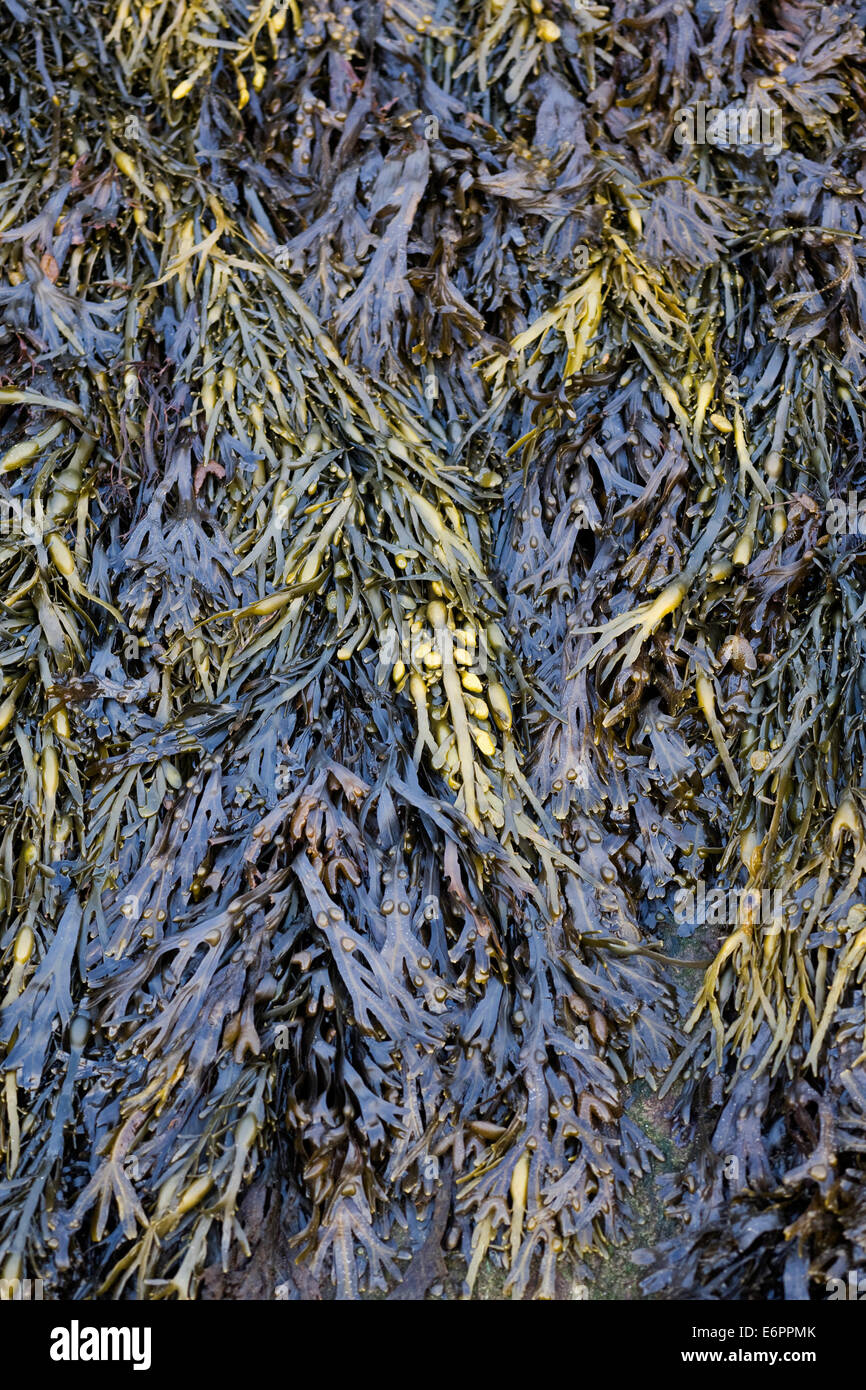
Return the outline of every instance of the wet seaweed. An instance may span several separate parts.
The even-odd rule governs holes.
[[[683,1132],[705,1134],[696,1170],[668,1195],[683,1232],[661,1248],[647,1288],[668,1297],[799,1296],[862,1259],[862,984],[866,954],[860,538],[828,523],[863,483],[862,33],[853,9],[791,2],[745,6],[505,3],[320,7],[312,2],[48,3],[36,22],[7,3],[0,152],[2,702],[0,706],[0,1152],[0,1267],[83,1297],[193,1297],[227,1282],[250,1250],[262,1184],[284,1190],[298,1277],[343,1299],[382,1289],[423,1296],[445,1249],[461,1255],[470,1296],[485,1260],[504,1269],[507,1294],[556,1297],[556,1272],[627,1234],[629,1191],[658,1154],[627,1108],[633,1081],[676,1090]],[[684,112],[739,103],[782,122],[779,143],[679,139]],[[702,922],[683,953],[672,904],[700,883],[736,901],[732,923]]]

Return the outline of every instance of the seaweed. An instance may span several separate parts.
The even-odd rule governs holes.
[[[647,1289],[667,1297],[803,1296],[862,1257],[862,979],[866,968],[861,535],[845,522],[863,475],[863,39],[854,8],[797,3],[573,5],[534,0],[323,8],[309,0],[45,3],[35,22],[13,5],[0,50],[0,303],[2,307],[0,841],[0,1271],[35,1275],[78,1298],[227,1296],[248,1258],[258,1284],[272,1276],[250,1238],[264,1224],[296,1264],[299,1295],[423,1297],[453,1253],[471,1297],[485,1261],[501,1267],[508,1295],[557,1297],[557,1269],[626,1236],[631,1189],[660,1155],[629,1112],[634,1082],[674,1091],[683,1134],[703,1134],[697,1166],[667,1188],[681,1231],[660,1247]],[[675,902],[700,887],[726,895],[734,919],[681,924]],[[697,135],[707,110],[756,114],[749,134]]]

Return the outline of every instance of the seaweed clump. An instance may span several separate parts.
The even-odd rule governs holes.
[[[36,20],[13,3],[3,44],[0,451],[4,631],[0,715],[0,1046],[2,1053],[0,1247],[4,1277],[32,1273],[78,1297],[196,1297],[204,1271],[250,1253],[244,1198],[262,1180],[286,1197],[294,1259],[342,1299],[400,1284],[400,1256],[429,1252],[431,1235],[462,1257],[469,1295],[486,1258],[504,1269],[509,1294],[556,1297],[559,1256],[580,1262],[628,1231],[628,1194],[655,1152],[627,1110],[631,1082],[678,1087],[681,1125],[708,1130],[696,1173],[669,1201],[688,1221],[647,1279],[656,1293],[801,1292],[860,1257],[866,925],[860,540],[829,524],[862,476],[862,31],[845,7],[506,3],[345,5],[46,1]],[[701,884],[736,902],[731,929],[695,937],[713,958],[688,1004],[671,904]],[[778,143],[681,139],[682,112],[737,103],[782,123]],[[774,1233],[773,1260],[756,1261],[747,1233]]]

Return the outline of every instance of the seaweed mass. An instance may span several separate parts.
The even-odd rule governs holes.
[[[492,1268],[506,1296],[553,1298],[633,1229],[633,1197],[661,1155],[631,1105],[637,1087],[665,1098],[690,1163],[659,1181],[671,1227],[646,1258],[643,1291],[654,1298],[812,1298],[866,1259],[866,512],[866,44],[863,5],[791,0],[385,0],[327,7],[314,0],[3,0],[0,81],[0,1279],[40,1278],[53,1298],[196,1298],[256,1258],[262,1210],[276,1210],[299,1296],[426,1295],[446,1259],[469,1298]]]

